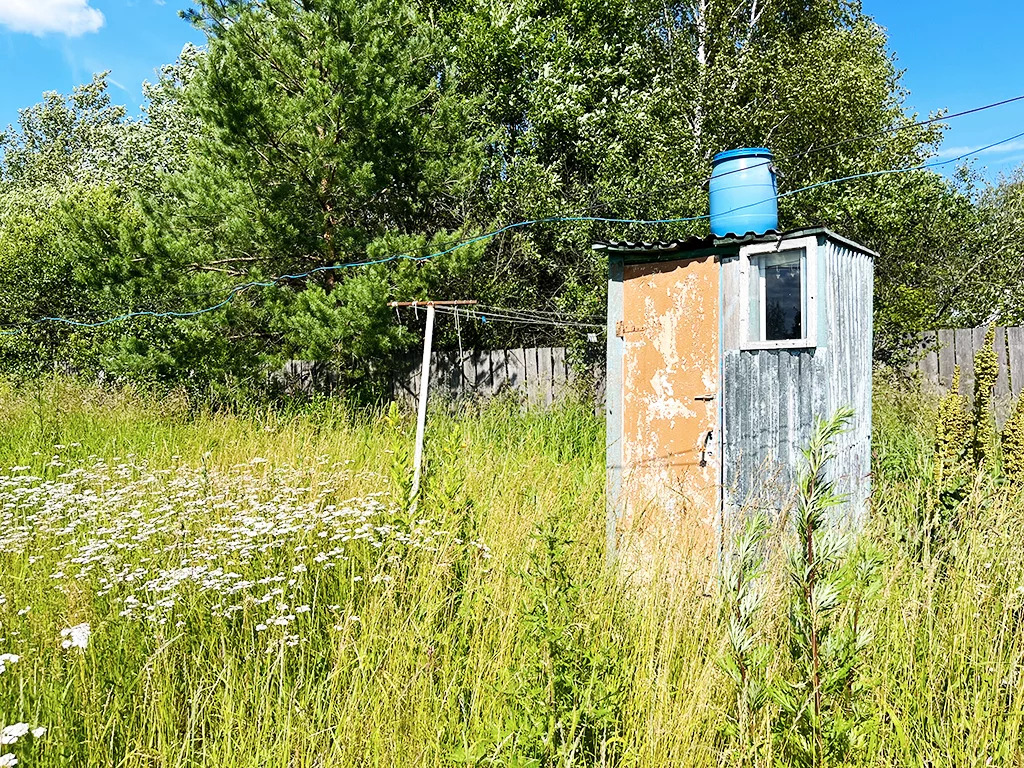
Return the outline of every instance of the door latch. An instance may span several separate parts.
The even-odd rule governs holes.
[[[713,437],[713,430],[709,430],[706,434],[704,438],[699,466],[703,467],[707,466],[706,456],[708,452],[708,446]]]

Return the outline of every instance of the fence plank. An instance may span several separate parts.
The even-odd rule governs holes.
[[[444,353],[434,353],[431,357],[431,369],[429,377],[429,387],[428,391],[438,392],[443,390],[447,391],[451,385],[449,370],[445,367],[446,363]]]
[[[472,353],[473,362],[475,370],[476,393],[481,396],[489,397],[494,396],[491,357],[489,351],[477,351]]]
[[[551,404],[553,400],[553,376],[552,351],[550,347],[542,347],[537,349],[538,376],[538,401],[542,401],[547,405]]]
[[[940,348],[938,353],[939,363],[939,381],[942,386],[946,388],[950,386],[955,365],[954,330],[939,330],[937,333],[938,341]]]
[[[524,351],[525,364],[524,381],[528,401],[533,402],[537,402],[539,389],[538,372],[538,350],[535,348],[526,348]]]
[[[462,395],[473,395],[477,390],[478,383],[477,376],[477,367],[474,358],[474,352],[471,350],[464,353],[460,361],[460,367],[462,371]]]
[[[508,385],[507,370],[509,350],[493,350],[489,353],[491,360],[492,384],[492,392],[496,395],[501,393]]]
[[[924,352],[918,363],[918,367],[921,372],[923,380],[929,384],[934,386],[939,384],[939,365],[938,354],[936,350],[937,340],[936,332],[929,332],[922,335],[922,341],[921,346]]]
[[[508,368],[508,380],[510,388],[514,390],[525,390],[526,382],[526,350],[523,348],[517,348],[509,351]]]
[[[568,390],[568,373],[566,359],[566,350],[562,347],[552,348],[552,386],[553,398],[558,399],[564,397]]]
[[[1016,398],[1024,389],[1024,327],[1007,328],[1007,335],[1010,377],[1013,394]]]
[[[994,345],[997,356],[999,371],[995,387],[995,395],[997,399],[1004,400],[1008,399],[1010,395],[1008,368],[1008,360],[1006,342],[1006,329],[1001,327],[996,328]]]
[[[974,374],[973,370],[974,346],[974,329],[957,329],[954,333],[954,347],[956,364],[960,366],[961,375],[960,384],[960,390],[961,394],[973,397]]]

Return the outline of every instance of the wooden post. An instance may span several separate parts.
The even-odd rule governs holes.
[[[435,309],[433,304],[428,304],[426,311],[426,324],[420,382],[416,437],[414,459],[414,474],[410,497],[414,500],[418,493],[421,476],[421,469],[429,382]]]
[[[432,343],[435,314],[435,306],[444,305],[476,305],[476,300],[455,300],[457,301],[389,302],[388,307],[404,307],[425,306],[427,311],[418,405],[416,438],[414,456],[414,474],[409,500],[415,500],[418,494],[420,484],[425,428],[426,413],[431,366]]]

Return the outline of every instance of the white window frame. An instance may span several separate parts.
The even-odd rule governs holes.
[[[776,349],[797,349],[817,347],[818,286],[817,281],[817,238],[812,236],[801,238],[741,246],[740,251],[740,349],[747,350]],[[752,276],[759,271],[759,256],[801,251],[801,288],[802,312],[801,318],[803,337],[799,339],[771,340],[750,340],[752,330],[750,292]],[[757,305],[761,316],[756,319],[757,327],[763,336],[765,325],[764,282],[759,282],[760,297]]]

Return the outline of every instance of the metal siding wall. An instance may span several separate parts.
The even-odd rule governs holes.
[[[816,349],[740,351],[737,344],[726,344],[723,365],[724,434],[723,439],[725,519],[723,530],[727,536],[734,534],[742,520],[742,507],[776,509],[787,504],[792,497],[796,474],[802,464],[801,450],[810,438],[816,418],[826,418],[844,403],[856,409],[851,431],[838,439],[831,468],[841,493],[849,494],[849,504],[836,512],[859,526],[864,522],[869,494],[870,448],[873,266],[870,257],[821,236],[818,249],[820,320],[819,337],[824,344]],[[723,260],[723,285],[738,286],[739,259]],[[726,316],[739,300],[739,291],[725,293]]]
[[[824,247],[829,259],[829,295],[832,336],[827,349],[830,374],[829,398],[816,417],[827,418],[839,407],[846,405],[853,407],[854,415],[849,430],[837,439],[830,470],[839,491],[848,497],[847,505],[835,511],[855,527],[861,527],[866,519],[870,488],[871,385],[873,329],[872,306],[873,284],[873,264],[870,257],[840,244],[826,241]]]

